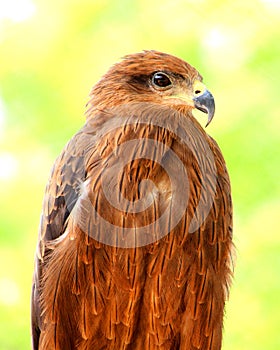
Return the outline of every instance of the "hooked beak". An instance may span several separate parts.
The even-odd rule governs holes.
[[[215,110],[215,103],[213,95],[209,92],[201,82],[196,82],[194,91],[195,95],[193,99],[194,104],[195,108],[196,108],[201,111],[208,114],[208,120],[206,126],[207,127],[210,123],[214,116]]]

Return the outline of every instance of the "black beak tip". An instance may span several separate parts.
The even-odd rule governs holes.
[[[215,111],[215,103],[213,95],[207,90],[203,93],[203,94],[193,99],[195,107],[203,112],[208,114],[208,118],[207,123],[205,127],[207,127],[213,119]]]

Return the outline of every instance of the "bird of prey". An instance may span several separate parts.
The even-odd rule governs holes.
[[[85,125],[72,137],[55,162],[46,188],[41,218],[32,292],[32,341],[34,350],[99,350],[103,349],[158,350],[221,350],[224,307],[227,299],[232,276],[232,204],[229,178],[224,159],[216,142],[208,135],[192,113],[195,108],[208,114],[208,125],[213,118],[215,106],[213,97],[202,82],[202,77],[194,67],[177,57],[156,51],[145,51],[126,56],[112,67],[93,87],[87,109]]]

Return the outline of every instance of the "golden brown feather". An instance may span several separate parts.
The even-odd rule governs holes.
[[[128,56],[112,67],[92,89],[85,125],[69,142],[55,162],[45,194],[42,213],[32,299],[32,330],[34,350],[102,349],[197,350],[217,350],[221,348],[224,307],[232,274],[232,209],[229,178],[223,157],[215,141],[206,134],[191,112],[196,106],[196,98],[204,94],[201,76],[191,65],[173,56],[154,51],[146,51]],[[171,83],[167,86],[156,86],[155,72],[161,73],[159,84]]]

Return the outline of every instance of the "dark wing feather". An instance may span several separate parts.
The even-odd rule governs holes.
[[[35,261],[35,268],[33,280],[32,295],[32,328],[33,348],[38,350],[38,344],[40,335],[41,323],[40,316],[42,312],[40,304],[39,288],[42,277],[42,266],[43,262],[46,257],[46,243],[59,238],[64,232],[70,214],[79,196],[79,186],[86,176],[84,162],[84,146],[80,147],[88,142],[84,139],[88,138],[88,134],[85,134],[83,129],[71,139],[55,162],[50,175],[49,181],[46,187],[39,230],[38,246]]]

